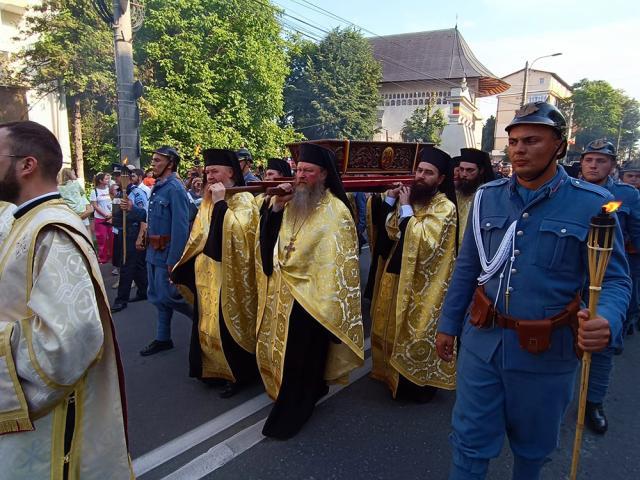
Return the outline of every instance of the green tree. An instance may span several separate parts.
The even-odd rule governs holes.
[[[83,111],[92,108],[94,117],[108,111],[115,95],[115,80],[113,60],[113,39],[109,28],[97,15],[91,0],[44,0],[27,15],[26,24],[20,34],[21,39],[38,38],[35,42],[29,43],[18,55],[14,65],[22,65],[13,72],[15,81],[37,90],[41,95],[54,92],[62,87],[66,93],[67,105],[70,117],[72,144],[72,160],[80,177],[84,177],[85,146],[87,142],[94,143],[95,136],[83,134]],[[89,163],[98,162],[99,157],[89,157]],[[104,106],[101,112],[95,109],[99,102]]]
[[[382,78],[381,65],[374,59],[371,47],[360,31],[350,28],[345,29],[335,28],[317,45],[310,42],[300,42],[292,51],[291,71],[285,91],[286,114],[284,120],[309,139],[328,138],[370,139],[375,134],[377,119],[377,106],[379,102],[378,85]]]
[[[614,89],[607,81],[583,79],[573,85],[573,96],[561,104],[561,108],[567,112],[567,103],[573,103],[573,125],[576,142],[575,148],[580,151],[591,141],[598,138],[606,138],[613,141],[617,138],[619,126],[622,120],[625,97],[622,91]]]
[[[486,152],[490,153],[493,149],[494,143],[495,130],[496,120],[495,116],[491,115],[487,120],[483,126],[482,133],[481,149]]]
[[[427,106],[415,109],[411,116],[405,120],[401,133],[404,142],[411,142],[422,141],[439,145],[441,142],[441,135],[446,123],[444,115],[441,109],[434,107],[435,98],[431,98]]]
[[[195,146],[237,148],[245,145],[259,158],[284,153],[284,144],[295,138],[292,127],[279,127],[278,120],[283,114],[283,86],[289,70],[285,44],[277,18],[277,11],[270,5],[248,0],[149,0],[146,4],[147,11],[144,25],[138,35],[135,53],[143,83],[149,86],[141,103],[142,121],[141,133],[143,152],[162,143],[176,144],[188,159]]]
[[[636,145],[640,137],[640,102],[632,98],[626,97],[623,106],[623,112],[618,134],[619,152],[618,151],[619,159],[631,159],[634,155],[636,151]]]

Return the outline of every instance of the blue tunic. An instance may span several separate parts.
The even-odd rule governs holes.
[[[457,397],[452,422],[453,464],[451,478],[485,478],[489,459],[499,455],[506,432],[514,455],[514,474],[521,478],[537,478],[546,458],[556,448],[561,419],[573,395],[573,383],[578,364],[572,332],[567,325],[553,331],[550,350],[534,355],[521,348],[516,331],[497,327],[479,330],[469,323],[467,311],[482,270],[472,228],[468,228],[465,233],[439,323],[439,332],[461,337],[462,347],[459,353]],[[612,195],[602,188],[568,176],[562,167],[558,167],[558,173],[537,191],[527,191],[518,185],[516,178],[495,180],[481,187],[483,194],[479,214],[481,234],[487,258],[492,259],[510,224],[515,221],[514,257],[509,284],[497,274],[485,284],[485,291],[499,311],[524,320],[543,319],[560,312],[587,283],[588,270],[586,241],[591,217],[598,214],[602,205],[613,199]],[[622,324],[631,294],[621,230],[617,227],[612,256],[606,272],[597,313],[610,322],[612,346],[621,343]],[[510,289],[508,312],[505,303],[506,288]],[[473,218],[473,207],[468,217]]]

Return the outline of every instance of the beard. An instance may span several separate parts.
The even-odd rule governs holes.
[[[287,205],[294,221],[306,219],[316,208],[321,199],[324,195],[326,188],[322,183],[317,183],[313,185],[303,184],[297,184],[293,197]]]
[[[469,180],[471,179],[460,179],[457,186],[457,190],[464,195],[470,195],[474,193],[478,188],[481,184],[481,178],[479,174],[475,179]]]
[[[411,190],[409,196],[409,203],[412,205],[423,205],[427,203],[438,192],[438,188],[436,185],[432,185],[425,183],[421,181],[414,181],[412,185]]]
[[[13,161],[11,166],[5,175],[4,179],[0,180],[0,201],[3,201],[15,204],[20,195],[21,190],[19,184],[17,180],[16,163]]]

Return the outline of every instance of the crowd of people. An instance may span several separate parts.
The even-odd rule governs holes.
[[[587,424],[598,434],[608,430],[604,407],[614,356],[622,352],[624,334],[632,334],[638,321],[640,260],[640,167],[618,165],[614,146],[605,140],[592,141],[583,152],[576,179],[557,162],[567,154],[566,120],[554,106],[538,101],[524,106],[507,127],[510,164],[497,169],[486,152],[466,147],[455,157],[432,145],[421,147],[411,185],[397,184],[383,193],[346,193],[332,151],[314,143],[300,143],[295,165],[288,159],[269,158],[261,177],[281,181],[275,189],[255,196],[245,186],[259,179],[248,150],[206,149],[201,153],[205,163],[190,170],[184,181],[177,174],[181,159],[177,149],[165,145],[153,151],[149,173],[117,165],[112,174],[98,173],[88,200],[68,168],[55,186],[62,159],[56,140],[44,127],[28,122],[0,125],[0,199],[7,202],[0,207],[0,298],[9,315],[0,319],[0,435],[0,454],[14,460],[19,449],[31,451],[35,467],[43,470],[92,469],[85,478],[128,471],[121,370],[109,312],[118,313],[132,301],[148,300],[157,309],[156,336],[139,354],[147,357],[173,348],[172,318],[175,311],[192,319],[189,375],[220,390],[223,399],[259,378],[274,403],[262,433],[282,441],[298,434],[332,383],[344,383],[365,360],[362,297],[370,298],[372,378],[387,384],[392,396],[426,404],[442,389],[456,391],[450,439],[453,453],[450,480],[486,478],[489,461],[498,456],[507,435],[514,458],[513,479],[536,479],[558,442],[560,425],[572,399],[581,352],[593,352],[587,407]],[[586,241],[592,218],[612,199],[621,201],[611,256],[601,288],[597,312],[590,312]],[[118,294],[112,306],[107,305],[99,269],[101,262],[119,268]],[[371,248],[371,263],[365,289],[361,291],[359,251],[366,240]],[[83,424],[78,415],[99,415],[98,408],[110,410],[95,424]],[[85,225],[92,214],[98,255]],[[21,472],[25,465],[9,459],[9,471]],[[95,428],[114,433],[99,442]],[[76,438],[95,443],[81,451]],[[613,180],[617,167],[624,182]]]

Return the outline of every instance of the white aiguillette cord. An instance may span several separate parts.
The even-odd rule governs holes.
[[[514,249],[515,251],[515,231],[517,221],[513,221],[509,227],[498,248],[493,258],[489,261],[487,258],[481,235],[480,220],[480,205],[483,192],[484,189],[479,189],[474,197],[473,214],[473,232],[478,252],[481,265],[483,271],[478,278],[479,285],[484,285],[502,268],[500,275],[500,280],[497,291],[500,292],[501,287],[504,276],[504,272],[507,267],[507,260],[510,260],[511,267],[515,260]],[[509,287],[511,275],[511,269],[510,267],[507,283],[507,292]],[[496,295],[495,306],[499,295]]]

